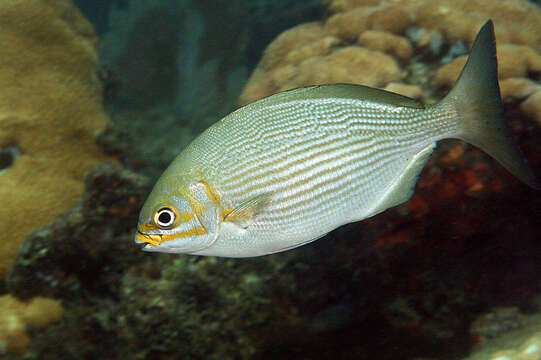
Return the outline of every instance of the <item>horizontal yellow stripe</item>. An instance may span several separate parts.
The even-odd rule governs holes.
[[[151,224],[139,224],[137,229],[143,233],[158,229],[157,228],[157,226],[153,223],[149,223]]]
[[[292,194],[282,199],[281,204],[285,203],[292,200],[298,199],[300,200],[278,208],[275,212],[276,217],[280,219],[284,215],[277,215],[286,212],[288,217],[298,214],[306,215],[306,212],[311,210],[310,204],[312,204],[316,207],[323,202],[328,203],[333,203],[346,195],[335,191],[344,186],[340,182],[345,180],[359,170],[359,167],[353,167],[339,176],[327,179],[319,183],[315,184],[306,190]],[[372,167],[369,173],[363,175],[367,177],[388,165],[388,163],[392,161],[391,156],[396,155],[396,151],[395,154],[391,154],[383,158],[377,159],[371,163],[378,163],[378,166]],[[323,187],[328,186],[323,192],[317,194],[316,190],[323,188]],[[292,212],[288,212],[290,210],[295,210]],[[268,215],[272,217],[274,215],[270,214]]]
[[[333,181],[332,185],[328,183],[322,183],[318,184],[309,190],[313,193],[309,197],[307,192],[300,194],[296,194],[285,199],[285,201],[292,200],[299,198],[300,200],[279,208],[279,212],[282,212],[290,210],[296,210],[289,214],[291,215],[311,210],[313,207],[317,207],[317,204],[325,202],[332,203],[336,200],[343,199],[343,197],[349,195],[338,192],[337,189],[343,188],[343,183],[339,182],[347,180],[346,177],[352,174],[347,174],[338,180]],[[320,189],[321,187],[326,185],[330,186],[324,190],[326,191],[317,194],[313,194],[314,190]],[[374,172],[387,166],[387,163],[383,163],[380,167],[374,169]],[[310,208],[309,204],[315,205]],[[362,188],[362,183],[358,185]],[[355,194],[348,194],[354,196]]]
[[[281,175],[285,181],[291,179],[298,178],[305,182],[317,176],[318,177],[324,174],[336,171],[338,169],[347,167],[357,162],[359,163],[371,157],[378,157],[375,153],[379,153],[385,150],[397,146],[390,141],[385,141],[355,149],[353,147],[354,143],[345,144],[349,149],[336,154],[332,157],[325,157],[325,152],[320,152],[311,154],[307,157],[299,159],[285,167],[281,167],[277,169],[272,169],[266,174],[275,174],[279,173],[281,169],[286,169],[315,159],[319,157],[319,161],[307,166],[305,166],[291,173]],[[251,183],[252,185],[242,188],[242,191],[246,193],[259,188],[264,188],[274,183],[273,179],[264,181],[264,174],[260,177],[247,179],[243,184]],[[335,164],[329,169],[324,169],[311,175],[310,177],[302,178],[302,175],[313,170],[327,165]],[[365,156],[358,157],[351,159],[346,162],[340,161],[340,159],[357,154],[360,155],[366,153]],[[325,151],[329,152],[343,149],[344,144],[338,144],[340,145]],[[228,184],[227,187],[232,190],[232,186]],[[392,146],[382,147],[390,143]],[[370,162],[362,166],[370,166]],[[376,151],[367,151],[373,148]],[[376,145],[379,149],[375,149]]]
[[[345,140],[333,138],[323,143],[316,143],[309,147],[299,149],[294,152],[278,158],[268,163],[263,163],[257,167],[265,170],[259,173],[255,173],[253,168],[248,168],[240,174],[236,174],[233,178],[224,179],[227,183],[227,188],[237,187],[241,187],[246,184],[256,180],[260,180],[267,177],[271,174],[277,174],[282,171],[293,167],[304,162],[312,160],[319,156],[322,156],[330,152],[341,149],[345,146],[350,146],[353,144],[340,144],[338,140]],[[242,179],[241,182],[233,183],[235,180]],[[305,155],[298,158],[294,158],[298,155]],[[316,149],[321,149],[318,151],[313,151]],[[313,142],[312,138],[309,142]],[[246,176],[245,179],[241,177]],[[331,145],[333,146],[324,148]]]
[[[197,227],[189,230],[177,233],[169,234],[146,234],[139,232],[136,235],[136,239],[142,242],[148,243],[155,246],[159,245],[161,243],[174,240],[180,238],[193,236],[198,235],[203,235],[207,233],[203,227]]]

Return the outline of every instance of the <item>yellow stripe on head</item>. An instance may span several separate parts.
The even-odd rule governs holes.
[[[140,232],[145,233],[158,228],[154,223],[149,223],[151,224],[139,224],[138,229]]]
[[[198,226],[189,230],[177,233],[171,234],[144,234],[139,231],[136,235],[136,239],[142,242],[148,243],[155,246],[159,245],[161,243],[187,237],[199,235],[204,235],[208,232],[202,227]]]
[[[213,204],[217,207],[219,207],[219,194],[217,190],[210,185],[204,180],[199,180],[197,185],[202,185],[202,187],[197,187],[197,189],[201,189],[204,193],[205,199],[201,199],[196,195],[192,193],[186,193],[184,197],[188,202],[194,212],[198,217],[202,216],[206,206],[208,204],[207,200]]]

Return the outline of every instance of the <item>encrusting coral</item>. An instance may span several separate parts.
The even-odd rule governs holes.
[[[45,327],[62,319],[64,312],[62,305],[57,300],[41,297],[37,297],[26,303],[21,301],[10,295],[5,295],[0,297],[0,354],[11,353],[22,353],[27,349],[30,343],[30,338],[26,331],[29,329],[40,329]]]
[[[12,0],[0,2],[0,43],[4,45],[0,50],[0,148],[10,147],[19,155],[0,175],[0,219],[0,231],[5,238],[0,245],[0,280],[4,277],[20,245],[30,232],[48,223],[61,211],[72,207],[82,193],[84,176],[90,168],[107,159],[95,143],[95,136],[107,126],[108,119],[103,110],[100,81],[97,75],[96,55],[95,48],[97,40],[92,27],[80,14],[76,7],[68,0]]]
[[[413,55],[413,48],[409,41],[403,37],[386,32],[369,30],[360,34],[358,38],[358,43],[362,46],[366,47],[372,50],[389,53],[401,60],[408,60]]]
[[[420,60],[413,55],[426,53],[426,49],[440,40],[450,45],[460,40],[471,46],[474,38],[481,25],[490,18],[494,21],[498,47],[499,69],[503,97],[512,96],[506,88],[505,80],[511,78],[526,79],[538,76],[541,72],[541,12],[537,6],[526,0],[507,0],[495,2],[490,0],[471,1],[461,0],[416,1],[396,0],[329,0],[326,5],[330,16],[321,23],[303,24],[284,32],[269,45],[239,99],[241,105],[276,92],[307,85],[340,82],[354,83],[396,90],[410,96],[423,97],[401,83],[421,85],[426,92],[439,88],[450,88],[454,83],[468,56],[460,56],[436,70],[426,84],[412,79],[410,63]],[[514,97],[513,101],[524,101],[523,112],[541,122],[541,96],[538,90],[520,98]],[[518,84],[532,88],[525,80],[514,84],[514,95],[527,92],[515,89]],[[416,30],[420,35],[413,39],[408,30]],[[433,68],[426,67],[424,73],[434,72]]]

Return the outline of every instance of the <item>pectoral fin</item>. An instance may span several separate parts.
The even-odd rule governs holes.
[[[233,223],[240,227],[245,229],[251,225],[259,214],[261,214],[269,205],[271,201],[271,197],[270,194],[261,194],[243,203],[236,207],[229,213],[224,217],[223,221]]]

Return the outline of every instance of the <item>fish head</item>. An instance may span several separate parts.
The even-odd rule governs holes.
[[[143,247],[143,251],[174,253],[191,253],[203,250],[211,246],[217,239],[216,229],[217,225],[217,204],[211,193],[208,192],[206,183],[194,182],[178,188],[174,191],[166,191],[157,184],[146,201],[140,213],[135,242],[142,244],[147,244]]]

